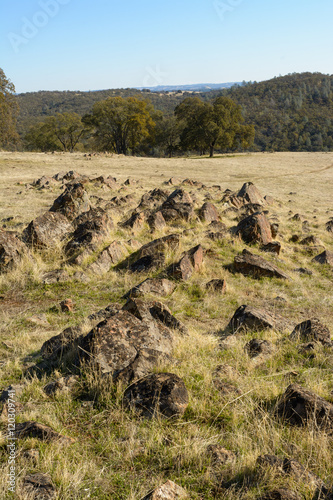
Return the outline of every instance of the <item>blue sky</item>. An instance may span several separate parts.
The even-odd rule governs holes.
[[[45,90],[91,90],[124,87],[201,83],[216,83],[249,80],[258,81],[289,73],[307,71],[333,74],[333,32],[332,28],[333,10],[332,0],[185,0],[122,0],[1,0],[0,9],[0,66],[15,85],[17,92]]]

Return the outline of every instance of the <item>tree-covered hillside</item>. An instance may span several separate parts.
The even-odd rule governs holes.
[[[322,151],[333,150],[333,76],[316,73],[296,73],[262,82],[250,82],[227,89],[200,93],[180,92],[159,92],[139,91],[135,89],[122,89],[87,92],[42,92],[19,94],[18,99],[20,110],[17,129],[22,137],[28,132],[29,127],[51,115],[58,113],[74,112],[82,116],[91,112],[94,104],[109,97],[138,97],[149,100],[155,108],[167,115],[172,115],[175,108],[187,97],[195,95],[200,97],[205,101],[210,101],[221,95],[229,97],[242,106],[242,110],[246,125],[254,125],[256,130],[255,139],[252,149],[256,151]]]

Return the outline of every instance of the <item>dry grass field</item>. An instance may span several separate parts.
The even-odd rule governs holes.
[[[214,158],[185,158],[161,159],[98,155],[88,159],[81,154],[0,153],[0,229],[21,233],[32,220],[47,211],[63,190],[61,182],[43,190],[29,185],[40,177],[73,170],[92,179],[102,175],[116,177],[118,186],[115,190],[89,181],[85,186],[91,201],[133,194],[132,202],[120,209],[109,209],[108,213],[116,227],[100,248],[115,240],[123,242],[129,253],[134,251],[135,240],[141,245],[170,233],[181,234],[180,247],[166,254],[166,265],[179,260],[183,252],[200,243],[206,251],[203,265],[189,280],[177,282],[177,288],[170,296],[162,298],[150,295],[145,300],[160,300],[187,326],[188,336],[175,330],[172,359],[155,367],[154,372],[172,372],[183,379],[189,394],[189,404],[183,416],[177,420],[158,418],[147,420],[124,408],[122,398],[126,383],[112,384],[88,369],[81,372],[77,386],[71,391],[61,391],[51,397],[42,390],[47,383],[63,375],[60,370],[29,375],[27,368],[41,361],[41,344],[67,327],[81,324],[88,315],[114,303],[124,304],[123,294],[148,277],[157,277],[156,272],[131,273],[113,268],[100,277],[85,269],[95,256],[91,256],[80,266],[70,266],[65,258],[62,245],[40,251],[33,249],[12,269],[0,275],[0,392],[11,384],[22,388],[17,394],[17,422],[37,421],[74,440],[73,444],[45,441],[31,437],[17,440],[16,493],[7,492],[8,456],[6,433],[8,420],[4,410],[1,417],[0,460],[0,498],[43,498],[28,495],[23,488],[25,475],[41,472],[51,475],[56,499],[141,500],[152,489],[170,480],[184,488],[191,499],[259,499],[275,488],[287,488],[305,500],[315,499],[317,485],[309,478],[308,471],[318,476],[329,488],[333,488],[333,435],[312,423],[297,428],[275,415],[277,401],[290,383],[297,383],[333,403],[333,348],[316,342],[311,353],[299,351],[297,342],[288,339],[293,328],[253,330],[234,335],[223,341],[226,326],[238,307],[244,304],[280,314],[294,326],[310,318],[317,318],[333,332],[333,267],[312,262],[312,258],[325,249],[333,252],[333,234],[324,227],[333,215],[333,153],[278,153],[225,155]],[[279,222],[278,239],[283,249],[278,257],[265,251],[263,257],[279,267],[290,276],[290,281],[266,277],[258,279],[234,272],[231,265],[235,256],[245,248],[262,255],[258,244],[248,246],[230,230],[239,223],[238,212],[227,211],[221,200],[226,189],[238,192],[245,182],[253,182],[262,194],[275,200],[267,206],[268,216]],[[146,224],[135,233],[117,224],[127,219],[138,205],[144,193],[156,188],[172,191],[179,186],[164,184],[171,178],[199,180],[206,188],[187,185],[180,186],[195,198],[195,209],[200,209],[208,193],[228,230],[223,239],[213,241],[207,237],[207,224],[201,221],[175,221],[152,234]],[[263,471],[256,464],[257,457],[267,454],[298,461],[306,469],[303,475],[281,473],[269,467]],[[273,355],[251,359],[243,347],[253,338],[268,340],[274,344]],[[234,453],[234,460],[215,464],[209,445],[220,445]],[[43,284],[43,274],[61,267],[69,273],[68,281],[51,284]],[[226,294],[206,290],[206,283],[215,278],[226,279]],[[221,391],[215,381],[221,364],[231,366],[218,374],[221,383],[234,386],[238,392]],[[298,243],[309,234],[320,240],[319,250]],[[58,304],[69,297],[75,305],[73,312],[62,312]],[[39,314],[45,314],[47,324],[37,324],[29,318]],[[39,450],[35,459],[27,458],[26,450]],[[78,271],[86,274],[87,280],[81,281],[74,276]],[[300,274],[296,268],[307,268],[313,274]],[[124,186],[127,178],[138,182]],[[299,236],[298,242],[289,241],[294,234]],[[300,220],[291,219],[296,214],[301,214]]]

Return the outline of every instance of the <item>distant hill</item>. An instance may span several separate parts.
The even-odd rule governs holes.
[[[161,85],[150,87],[135,87],[139,90],[147,89],[153,92],[159,92],[163,91],[174,92],[181,91],[186,92],[184,91],[191,92],[200,92],[221,89],[225,88],[229,88],[236,85],[241,85],[241,82],[229,82],[225,83],[219,83],[215,84],[209,83],[196,84],[180,85],[167,85],[165,86]]]
[[[87,92],[52,92],[44,91],[17,95],[20,108],[18,124],[19,131],[22,137],[30,126],[57,112],[76,112],[82,116],[90,112],[94,103],[112,96],[133,96],[149,99],[155,108],[168,115],[172,114],[175,108],[184,98],[196,95],[207,101],[221,95],[228,96],[241,105],[246,123],[255,124],[256,134],[253,150],[258,151],[333,151],[333,76],[319,73],[295,73],[261,82],[252,82],[240,84],[226,83],[224,88],[196,90],[197,85],[153,87],[153,92],[149,89],[116,89]]]

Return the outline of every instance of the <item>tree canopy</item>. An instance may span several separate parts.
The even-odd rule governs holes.
[[[60,150],[73,152],[78,143],[85,133],[86,131],[79,115],[75,113],[58,113],[54,116],[48,117],[45,121],[37,124],[30,128],[29,132],[26,134],[25,139],[28,149],[45,151],[54,150]]]
[[[252,144],[254,137],[254,127],[249,125],[243,125],[244,119],[241,112],[241,107],[237,105],[228,97],[217,97],[212,103],[203,101],[197,97],[185,99],[175,110],[175,114],[179,121],[183,122],[184,126],[181,136],[181,144],[186,149],[196,149],[202,152],[208,150],[212,158],[216,146],[225,151],[232,149],[248,147]]]
[[[146,101],[131,97],[126,98],[118,97],[110,97],[108,99],[98,102],[93,106],[92,113],[83,117],[83,122],[92,128],[96,147],[100,150],[113,151],[117,153],[127,155],[129,148],[134,155],[138,146],[153,133],[155,123],[153,119],[154,115],[154,108]]]
[[[15,93],[15,86],[6,76],[3,70],[0,67],[0,147],[5,147],[3,148],[11,147],[17,143],[18,139],[18,135],[16,129],[16,123],[19,109]]]

